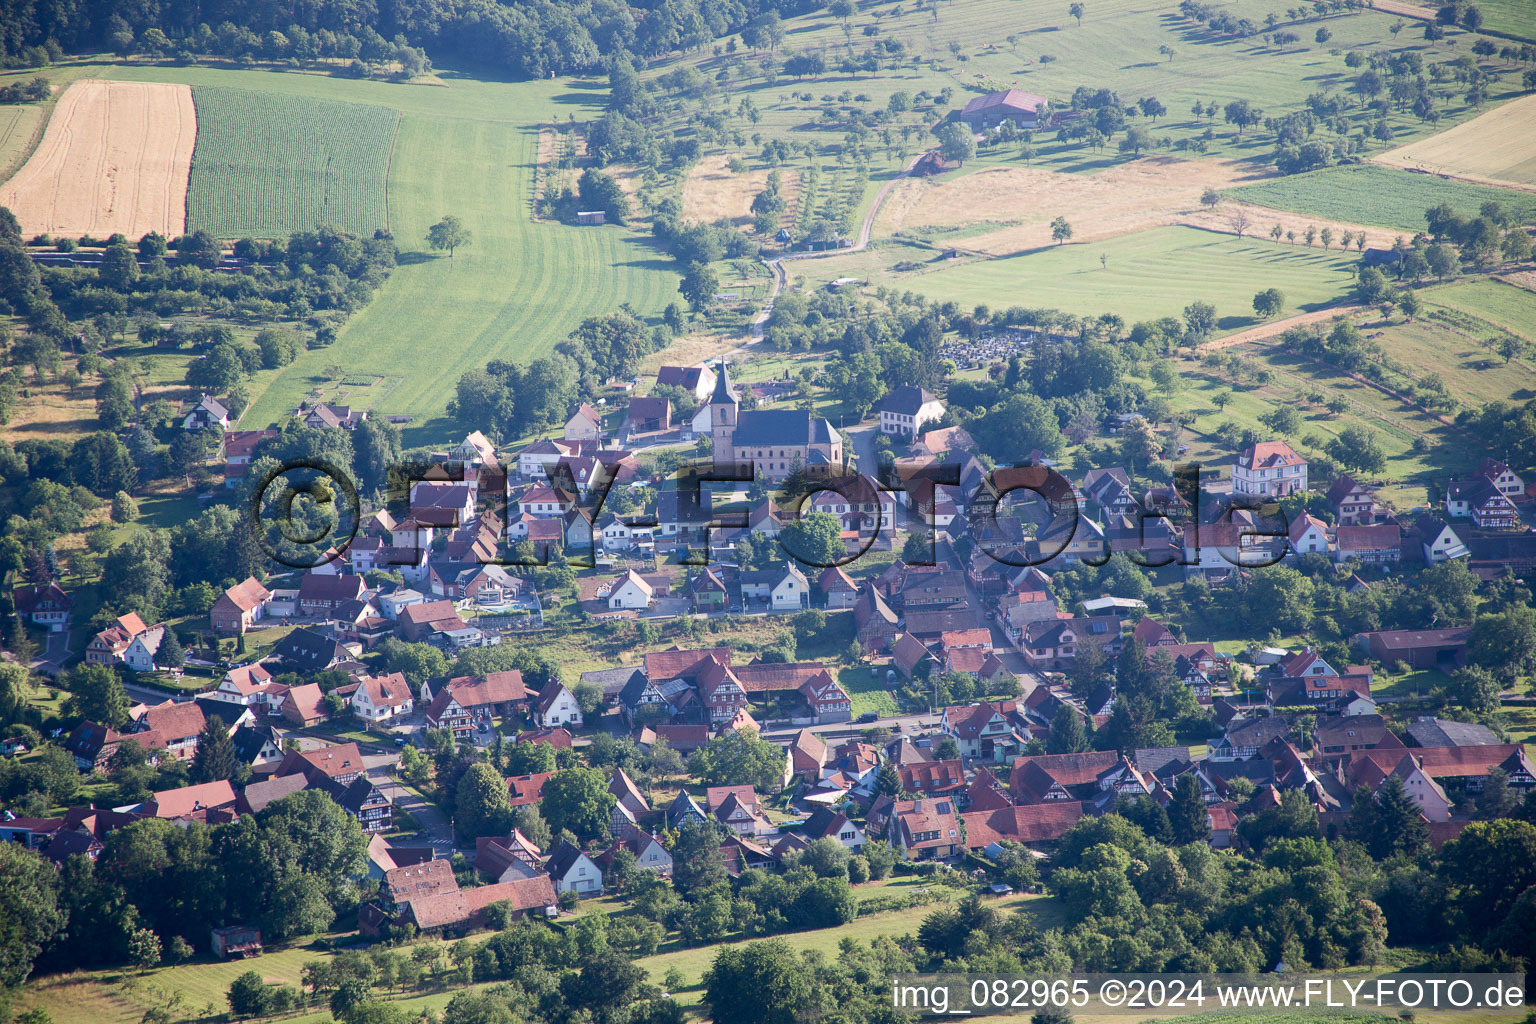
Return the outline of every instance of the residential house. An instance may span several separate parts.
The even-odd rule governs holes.
[[[571,727],[580,728],[583,723],[583,713],[576,699],[569,689],[557,681],[551,680],[545,687],[532,708],[531,717],[533,724],[541,728]]]
[[[304,575],[300,582],[297,599],[298,611],[300,615],[323,618],[332,615],[341,605],[361,599],[367,585],[361,576],[344,574],[330,575],[310,572]]]
[[[959,759],[916,762],[902,765],[897,769],[902,785],[902,791],[929,797],[949,796],[956,797],[967,787],[963,763]]]
[[[960,815],[964,828],[966,848],[994,857],[1002,851],[1004,843],[1017,843],[1036,848],[1053,843],[1084,817],[1084,804],[1080,801],[1062,801],[1021,806],[1008,806],[982,810],[973,810]]]
[[[829,566],[822,571],[816,582],[816,591],[821,594],[824,606],[829,610],[852,609],[856,603],[858,592],[857,584],[838,566]]]
[[[1139,509],[1129,475],[1122,467],[1092,468],[1084,476],[1081,483],[1082,493],[1100,508],[1106,516],[1132,516]]]
[[[438,689],[425,713],[428,728],[445,728],[451,730],[457,740],[473,732],[477,724],[486,730],[494,716],[510,714],[526,705],[529,694],[519,670],[488,673],[485,677],[454,677]]]
[[[285,667],[303,674],[312,674],[328,670],[351,659],[351,653],[336,640],[308,628],[298,628],[289,632],[274,646],[271,657]]]
[[[197,404],[190,409],[183,420],[183,428],[188,431],[194,431],[217,426],[221,430],[228,427],[230,420],[229,410],[213,396],[202,394]]]
[[[774,827],[759,810],[757,794],[751,785],[709,787],[706,791],[706,807],[710,814],[732,831],[742,835],[764,834],[774,831]]]
[[[653,810],[644,794],[625,771],[621,768],[616,768],[609,780],[609,791],[616,799],[610,814],[609,836],[616,838],[622,836],[628,828],[638,826],[653,815]]]
[[[643,611],[649,608],[654,598],[654,590],[650,584],[632,569],[611,584],[607,597],[607,604],[610,609]]]
[[[889,392],[878,405],[881,433],[911,438],[919,434],[927,424],[939,422],[945,414],[945,407],[939,399],[924,389],[911,385],[901,385]]]
[[[863,849],[865,841],[865,833],[863,829],[844,814],[825,807],[816,809],[807,820],[802,830],[802,834],[809,839],[833,838],[848,850],[856,853]]]
[[[1320,717],[1314,727],[1312,752],[1315,759],[1331,761],[1347,757],[1358,750],[1386,749],[1405,749],[1401,740],[1388,728],[1385,720],[1378,714],[1344,716],[1340,715]]]
[[[1395,522],[1381,524],[1346,526],[1342,525],[1336,528],[1336,544],[1334,559],[1340,563],[1355,562],[1374,565],[1395,563],[1400,561],[1402,553],[1402,533],[1400,527]]]
[[[654,835],[634,825],[626,825],[610,849],[597,858],[598,867],[606,871],[611,864],[614,857],[620,849],[627,849],[634,855],[635,867],[656,872],[663,877],[671,877],[674,862],[671,854]]]
[[[127,650],[137,636],[145,632],[148,628],[136,613],[129,613],[117,618],[114,624],[95,634],[87,647],[86,657],[87,663],[111,666],[124,663]]]
[[[953,798],[894,800],[888,819],[888,840],[903,851],[910,860],[947,860],[959,854],[963,848],[962,827]]]
[[[507,777],[505,779],[509,795],[509,806],[515,808],[525,806],[537,805],[542,798],[544,786],[553,775],[552,771]]]
[[[475,867],[478,872],[496,882],[504,882],[536,877],[539,873],[542,851],[516,828],[506,837],[476,837]]]
[[[852,718],[851,699],[829,673],[823,670],[818,672],[801,684],[798,690],[811,710],[814,721],[818,724],[849,722]]]
[[[272,429],[248,430],[225,431],[222,440],[225,463],[225,487],[230,488],[237,486],[247,475],[256,450],[261,443],[279,435],[279,431]]]
[[[228,634],[242,634],[248,631],[254,623],[263,618],[271,601],[272,593],[254,577],[249,577],[242,582],[226,589],[209,611],[211,627],[217,632]]]
[[[1328,555],[1330,550],[1330,542],[1328,525],[1309,513],[1304,512],[1290,520],[1288,532],[1291,553],[1298,555],[1313,553]]]
[[[1429,513],[1421,514],[1415,524],[1414,529],[1426,565],[1436,565],[1455,558],[1469,557],[1469,549],[1453,528],[1442,519]]]
[[[1384,509],[1376,500],[1374,491],[1348,474],[1341,474],[1325,495],[1330,508],[1335,512],[1339,526],[1353,526],[1372,525]]]
[[[329,713],[326,707],[323,693],[318,684],[310,683],[293,687],[284,695],[279,711],[285,719],[300,728],[308,728],[316,726],[329,719]]]
[[[602,894],[604,886],[603,875],[598,866],[576,846],[563,841],[553,852],[545,865],[545,870],[553,882],[557,893],[573,892],[581,896],[597,896]]]
[[[582,403],[565,423],[563,435],[568,440],[600,440],[602,436],[602,416],[594,407],[587,403]]]
[[[1470,517],[1478,529],[1511,529],[1520,526],[1520,515],[1511,497],[1499,489],[1491,478],[1477,475],[1471,479],[1451,481],[1447,487],[1445,502],[1447,512],[1450,516],[1460,518]]]
[[[155,818],[181,823],[195,821],[211,824],[234,820],[237,797],[230,783],[225,780],[211,782],[156,792],[144,806],[144,810]]]
[[[367,772],[359,746],[354,742],[328,745],[307,751],[292,751],[287,754],[275,772],[278,777],[299,773],[311,778],[323,777],[343,785],[349,784]]]
[[[944,734],[954,738],[962,758],[1000,763],[1018,751],[1028,740],[1028,735],[1017,718],[1015,701],[996,701],[959,706],[946,707],[941,714],[939,728]]]
[[[396,672],[385,676],[365,676],[358,679],[357,689],[353,691],[350,704],[355,715],[364,722],[377,722],[391,720],[411,713],[414,708],[414,697],[409,684],[401,673]]]
[[[70,596],[56,583],[50,581],[44,584],[16,586],[13,590],[13,605],[18,616],[31,621],[35,625],[54,633],[67,629],[72,603]]]
[[[810,782],[817,781],[820,777],[822,769],[828,762],[829,756],[826,743],[820,736],[808,729],[801,729],[792,740],[789,746],[786,779],[786,787],[792,778],[798,778]]]
[[[781,569],[743,571],[738,575],[744,601],[754,601],[765,603],[771,611],[778,612],[798,611],[809,607],[811,588],[805,576],[792,561],[786,561]]]
[[[1009,775],[1009,789],[1016,803],[1025,804],[1075,800],[1089,800],[1105,789],[1104,780],[1122,764],[1121,755],[1114,751],[1097,751],[1085,753],[1023,756],[1014,759]]]
[[[1240,453],[1234,466],[1232,481],[1233,494],[1275,498],[1308,490],[1308,463],[1284,441],[1266,441],[1253,444]]]
[[[1096,644],[1105,653],[1112,656],[1118,654],[1122,646],[1118,619],[1111,616],[1036,621],[1026,624],[1019,642],[1020,650],[1029,666],[1036,670],[1061,671],[1070,666],[1082,645],[1089,643]]]
[[[863,652],[867,655],[886,651],[901,633],[900,620],[881,594],[870,583],[865,583],[854,602],[854,620],[857,639]]]
[[[295,418],[301,418],[307,427],[353,430],[369,417],[367,410],[324,403],[318,403],[312,406],[302,402],[295,412]]]

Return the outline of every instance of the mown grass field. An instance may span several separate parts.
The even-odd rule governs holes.
[[[1494,201],[1511,210],[1536,209],[1536,194],[1448,180],[1404,170],[1368,165],[1347,165],[1270,180],[1229,190],[1229,196],[1256,204],[1348,222],[1372,224],[1411,233],[1425,230],[1425,210],[1445,202],[1463,216],[1475,216],[1483,202]]]
[[[1484,26],[1489,29],[1517,36],[1527,40],[1536,41],[1536,14],[1528,0],[1480,0],[1478,6],[1484,17]]]
[[[327,222],[361,234],[386,227],[385,179],[397,116],[391,108],[212,85],[197,85],[192,92],[199,122],[187,197],[189,230],[206,229],[222,239],[246,236],[277,238]]]
[[[406,446],[437,443],[462,428],[442,416],[460,374],[496,358],[525,362],[549,352],[583,317],[612,311],[626,301],[642,315],[655,314],[675,297],[679,277],[670,260],[637,230],[617,226],[577,228],[530,219],[538,122],[596,116],[603,98],[602,83],[566,80],[500,84],[446,76],[431,84],[399,84],[296,73],[171,67],[112,66],[111,76],[259,90],[270,96],[366,104],[401,117],[387,184],[390,226],[402,251],[401,264],[370,305],[349,321],[334,346],[306,352],[282,371],[263,371],[250,384],[253,400],[242,427],[279,421],[326,378],[322,368],[334,363],[348,371],[399,378],[372,406],[374,413],[407,415]],[[429,225],[451,212],[474,234],[473,244],[452,258],[427,252],[424,236]]]
[[[1339,298],[1352,282],[1348,268],[1356,257],[1333,251],[1231,236],[1182,227],[1166,227],[1088,244],[1061,246],[1003,258],[959,263],[935,260],[934,251],[908,246],[882,246],[846,256],[784,264],[791,275],[814,285],[847,276],[969,306],[981,303],[996,308],[1014,305],[1058,308],[1078,315],[1118,314],[1128,321],[1180,315],[1184,307],[1197,299],[1216,305],[1221,333],[1239,330],[1259,322],[1252,312],[1252,295],[1274,286],[1286,293],[1286,315],[1327,305]],[[914,259],[929,260],[922,271],[896,272],[894,263]]]

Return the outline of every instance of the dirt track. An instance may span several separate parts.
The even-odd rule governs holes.
[[[196,132],[196,117],[189,86],[83,80],[72,84],[57,104],[40,145],[24,166],[0,190],[0,204],[12,209],[27,234],[46,233],[69,237],[88,234],[99,239],[119,231],[133,239],[153,229],[171,237],[185,232],[187,184]]]
[[[1306,313],[1267,323],[1199,345],[1195,351],[1201,354],[1278,336],[1291,328],[1321,322],[1331,321],[1335,317],[1351,315],[1362,311],[1366,307],[1354,305],[1341,305]]]

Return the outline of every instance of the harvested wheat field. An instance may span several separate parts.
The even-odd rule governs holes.
[[[0,190],[0,203],[14,211],[26,233],[103,237],[119,232],[134,238],[153,230],[172,237],[185,231],[187,185],[196,134],[196,117],[190,89],[184,85],[86,80],[73,83],[58,102],[40,145],[23,167]]]
[[[901,230],[920,235],[935,228],[959,228],[999,221],[1011,221],[1007,226],[963,239],[961,247],[989,255],[1005,255],[1052,244],[1050,223],[1060,215],[1073,226],[1073,241],[1091,241],[1177,223],[1201,210],[1199,198],[1207,188],[1219,190],[1273,176],[1272,169],[1234,160],[1187,160],[1159,156],[1130,161],[1089,176],[1023,167],[989,168],[949,180],[914,178],[900,180],[879,212],[877,234],[888,235]]]
[[[1387,151],[1373,158],[1376,163],[1440,174],[1473,182],[1536,190],[1536,94],[1511,101],[1448,130],[1411,144]]]
[[[691,168],[684,182],[682,195],[683,217],[687,220],[710,224],[723,220],[735,224],[747,223],[751,218],[751,204],[755,196],[765,188],[769,172],[766,168],[736,174],[727,167],[731,157],[722,154],[703,157]],[[785,187],[791,178],[798,180],[797,174],[783,175]]]

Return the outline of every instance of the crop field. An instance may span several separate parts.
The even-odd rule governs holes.
[[[149,83],[112,83],[84,79],[71,85],[56,105],[40,144],[16,174],[0,188],[0,204],[12,209],[25,232],[105,236],[119,231],[133,237],[152,230],[168,235],[182,234],[185,222],[187,175],[197,128],[191,97],[183,86]],[[25,128],[19,120],[12,130],[19,132]]]
[[[1482,181],[1516,184],[1536,188],[1536,95],[1504,104],[1438,135],[1387,151],[1375,159],[1382,164],[1446,174]]]
[[[404,432],[406,446],[436,442],[459,428],[441,418],[460,374],[496,358],[525,362],[547,353],[586,316],[612,311],[626,300],[641,316],[654,315],[675,298],[679,277],[672,263],[638,230],[620,226],[574,227],[530,219],[539,122],[594,116],[603,97],[601,83],[565,79],[513,84],[450,78],[443,84],[403,84],[256,71],[116,66],[111,74],[259,91],[270,99],[329,100],[370,106],[379,124],[400,114],[387,188],[390,226],[402,251],[400,264],[369,306],[350,320],[333,346],[307,351],[282,371],[263,371],[250,384],[253,402],[241,421],[244,426],[279,421],[315,388],[331,380],[323,368],[337,363],[347,375],[363,373],[386,377],[386,385],[355,390],[386,390],[371,409],[377,414],[410,416]],[[426,228],[450,212],[461,218],[475,239],[452,258],[426,250]]]
[[[1411,233],[1425,229],[1424,210],[1445,202],[1462,215],[1475,215],[1483,202],[1496,201],[1511,209],[1536,208],[1536,194],[1439,178],[1434,176],[1369,165],[1335,167],[1267,181],[1229,190],[1231,198],[1320,217],[1376,225]]]
[[[1352,281],[1348,268],[1354,257],[1334,251],[1217,234],[1184,227],[1165,227],[1082,245],[1066,245],[1005,258],[967,262],[935,260],[933,251],[907,246],[882,246],[847,256],[785,264],[791,276],[815,283],[851,276],[963,305],[1054,307],[1079,315],[1118,314],[1128,321],[1180,315],[1184,307],[1195,300],[1210,301],[1217,307],[1219,331],[1226,333],[1258,323],[1251,310],[1252,296],[1259,290],[1276,286],[1287,296],[1286,314],[1326,305],[1338,299]],[[922,271],[896,272],[890,267],[903,260],[930,260]]]
[[[187,199],[189,228],[205,229],[222,238],[255,237],[278,238],[328,222],[362,234],[386,227],[385,178],[397,115],[390,108],[211,85],[199,85],[192,90],[199,124]]]

